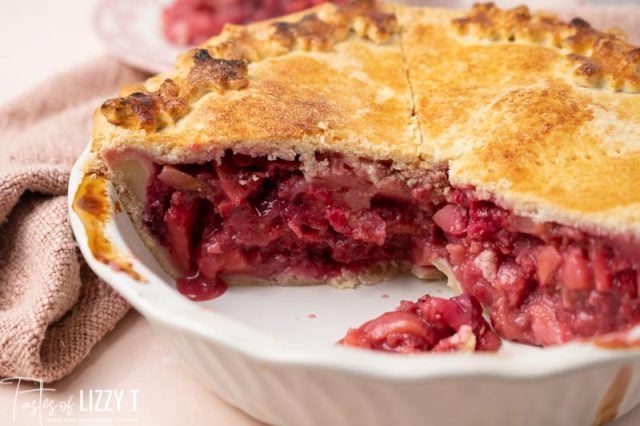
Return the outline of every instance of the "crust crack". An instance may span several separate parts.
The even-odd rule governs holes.
[[[402,57],[402,61],[405,75],[411,98],[411,119],[415,125],[419,145],[422,145],[423,141],[423,137],[422,130],[417,112],[417,102],[415,93],[411,77],[411,72],[404,42],[404,35],[401,26],[398,31],[399,31],[399,43],[401,51]]]

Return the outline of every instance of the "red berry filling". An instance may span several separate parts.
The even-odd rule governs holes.
[[[350,329],[340,343],[346,345],[390,352],[407,353],[431,351],[436,352],[471,351],[497,351],[501,345],[500,337],[493,331],[482,315],[482,308],[478,301],[467,295],[462,295],[449,299],[438,298],[425,295],[416,302],[402,301],[397,309],[365,323],[356,329]]]
[[[271,280],[291,278],[302,280],[328,280],[346,272],[361,273],[376,265],[429,266],[435,261],[447,260],[463,291],[488,308],[495,329],[504,338],[544,346],[623,329],[640,321],[640,309],[638,268],[640,252],[636,241],[594,235],[555,223],[536,223],[498,206],[494,201],[479,199],[472,188],[457,188],[449,185],[446,167],[410,174],[395,169],[390,162],[347,159],[337,155],[317,155],[312,161],[271,159],[226,152],[218,162],[184,165],[158,165],[147,187],[147,204],[143,218],[149,230],[166,246],[177,268],[188,278],[179,287],[196,300],[220,293],[206,288],[220,288],[220,276],[244,275]]]

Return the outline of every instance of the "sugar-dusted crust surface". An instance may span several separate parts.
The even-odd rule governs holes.
[[[418,141],[409,85],[406,76],[393,6],[377,7],[367,0],[345,7],[326,4],[308,11],[272,21],[241,27],[227,26],[221,35],[179,58],[176,70],[149,80],[141,87],[126,88],[121,98],[109,100],[94,114],[94,151],[136,148],[166,162],[187,162],[200,161],[228,147],[243,151],[288,156],[307,151],[326,150],[357,156],[392,159],[400,163],[415,163]]]
[[[175,70],[149,79],[144,85],[124,88],[120,98],[109,100],[94,115],[93,151],[100,169],[102,154],[134,149],[164,163],[198,162],[213,158],[225,149],[287,157],[323,150],[374,159],[388,159],[409,168],[448,164],[453,185],[474,186],[480,194],[520,213],[544,221],[554,221],[598,232],[640,236],[640,50],[625,41],[621,35],[597,31],[580,19],[565,23],[552,16],[533,13],[524,7],[503,11],[487,4],[478,6],[467,12],[393,5],[376,6],[365,0],[345,8],[328,4],[294,15],[244,27],[228,26],[221,35],[180,57]]]
[[[448,162],[453,185],[474,185],[481,193],[518,212],[545,221],[556,221],[588,230],[640,236],[640,92],[640,51],[617,35],[599,32],[580,19],[565,23],[552,16],[532,13],[524,7],[502,11],[490,5],[477,5],[470,12],[399,7],[398,13],[422,139],[420,155],[428,163]]]

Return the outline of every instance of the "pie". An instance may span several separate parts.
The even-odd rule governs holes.
[[[242,26],[226,26],[221,34],[178,58],[176,69],[123,89],[118,98],[108,100],[95,112],[91,170],[112,180],[138,232],[165,268],[177,278],[178,289],[196,301],[216,295],[226,283],[330,284],[345,287],[374,282],[404,270],[426,279],[442,270],[457,290],[478,300],[488,311],[494,328],[505,339],[545,346],[624,329],[640,321],[640,49],[628,43],[619,32],[600,32],[579,18],[566,23],[552,15],[530,12],[525,6],[503,11],[492,4],[477,4],[468,12],[357,1],[344,6],[327,4],[279,19]]]

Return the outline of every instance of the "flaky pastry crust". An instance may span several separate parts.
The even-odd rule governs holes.
[[[447,164],[453,185],[474,187],[484,196],[523,215],[605,233],[640,236],[640,50],[617,33],[600,32],[579,18],[567,23],[551,15],[530,12],[525,6],[504,11],[491,4],[475,5],[470,12],[391,5],[376,6],[371,1],[361,0],[345,8],[327,4],[287,17],[246,26],[227,26],[221,35],[180,57],[175,70],[152,78],[140,86],[123,90],[121,97],[107,101],[94,115],[93,151],[96,158],[95,167],[102,168],[100,157],[104,152],[141,151],[161,163],[198,162],[213,158],[225,149],[285,157],[321,151],[392,161],[399,167],[416,168]]]
[[[524,7],[503,11],[490,5],[477,5],[469,12],[399,7],[398,13],[422,139],[420,157],[429,163],[446,162],[449,166],[449,177],[454,185],[473,186],[486,198],[492,198],[500,204],[539,221],[556,221],[592,232],[640,237],[640,190],[636,183],[640,177],[640,94],[633,93],[638,76],[637,61],[634,75],[627,61],[638,51],[617,35],[598,32],[579,19],[565,23],[552,16],[531,13]],[[599,66],[612,82],[585,85],[577,76],[572,61],[573,55],[589,55],[599,57]],[[621,48],[627,59],[617,62],[613,53],[597,53],[598,46],[610,42]],[[597,47],[586,47],[593,42]]]
[[[225,148],[290,157],[305,151],[328,150],[381,159],[392,158],[400,162],[415,163],[418,140],[412,109],[409,85],[406,78],[393,6],[375,7],[370,1],[364,0],[342,7],[327,4],[290,16],[245,27],[227,26],[220,35],[199,48],[188,52],[179,58],[176,70],[150,79],[140,87],[127,88],[120,98],[107,101],[94,116],[93,151],[139,149],[167,163],[202,161]],[[177,96],[165,86],[179,87]]]

